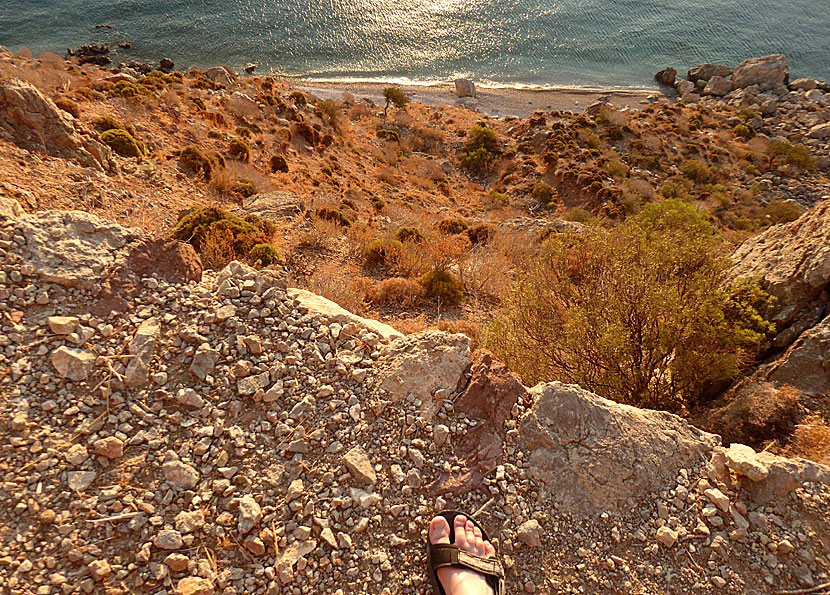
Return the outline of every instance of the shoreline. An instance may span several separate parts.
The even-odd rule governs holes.
[[[456,96],[454,83],[407,84],[353,81],[328,81],[294,78],[283,78],[284,82],[305,92],[313,94],[323,99],[341,99],[344,92],[351,93],[358,100],[366,97],[377,103],[383,103],[383,89],[391,85],[399,86],[412,100],[430,105],[451,105],[467,107],[490,117],[502,118],[507,116],[526,117],[538,110],[549,111],[569,111],[580,113],[595,100],[604,99],[616,108],[640,109],[656,100],[667,96],[657,88],[649,89],[639,89],[560,87],[491,87],[477,86],[477,98],[466,98],[459,100]]]

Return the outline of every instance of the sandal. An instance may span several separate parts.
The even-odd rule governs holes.
[[[438,578],[437,569],[445,567],[456,567],[469,569],[484,576],[487,582],[494,590],[494,595],[504,595],[505,591],[504,576],[504,571],[497,558],[484,558],[460,549],[455,545],[454,522],[456,516],[463,515],[479,528],[485,541],[490,541],[485,530],[477,521],[466,514],[459,511],[445,511],[438,514],[447,520],[450,529],[449,544],[432,544],[427,535],[427,569],[434,592],[438,595],[447,595]]]

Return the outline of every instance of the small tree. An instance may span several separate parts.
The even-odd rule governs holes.
[[[757,282],[727,286],[728,251],[705,217],[691,206],[676,200],[653,204],[611,231],[591,226],[582,235],[552,234],[546,241],[541,257],[530,265],[488,333],[487,344],[529,383],[554,380],[576,383],[603,396],[633,405],[676,410],[698,398],[711,388],[734,378],[753,356],[765,348],[774,327],[759,315],[770,299]]]
[[[393,105],[399,108],[403,108],[410,102],[410,98],[402,91],[400,87],[394,86],[384,88],[383,95],[386,101],[384,109],[384,118],[386,118],[388,108]]]

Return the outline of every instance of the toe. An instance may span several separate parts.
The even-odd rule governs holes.
[[[467,519],[462,515],[458,515],[454,521],[455,545],[456,545],[463,550],[468,550],[469,546],[469,542],[467,537],[466,528]]]
[[[448,524],[446,519],[442,516],[437,516],[430,521],[429,532],[429,542],[436,544],[449,544],[450,530],[449,524]]]
[[[485,541],[484,544],[484,557],[491,558],[489,557],[494,557],[496,553],[495,550],[494,546],[489,542]]]
[[[476,526],[474,526],[473,531],[475,538],[475,554],[479,556],[485,556],[485,542],[484,542],[481,530]]]
[[[467,520],[465,527],[466,536],[468,545],[468,551],[477,554],[477,549],[476,545],[477,541],[475,534],[475,525],[469,520]]]

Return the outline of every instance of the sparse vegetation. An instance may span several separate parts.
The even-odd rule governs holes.
[[[209,158],[195,147],[191,146],[182,149],[179,155],[179,164],[182,169],[186,171],[201,175],[206,179],[210,179],[213,168],[213,164]]]
[[[250,220],[244,220],[218,207],[196,207],[181,219],[171,234],[172,238],[190,243],[197,251],[201,252],[209,235],[219,233],[226,238],[228,246],[237,258],[246,258],[254,247],[261,244],[268,244],[274,229],[267,222],[254,217]]]
[[[396,86],[393,86],[384,88],[383,95],[385,100],[384,113],[384,119],[387,115],[388,108],[393,105],[398,108],[404,108],[410,101],[409,96],[404,93],[403,90]]]
[[[437,300],[439,305],[450,306],[456,306],[462,304],[464,297],[464,288],[462,283],[451,272],[444,270],[430,270],[419,278],[418,282],[423,286],[428,297]]]
[[[120,129],[111,129],[102,133],[100,137],[101,142],[107,145],[116,153],[124,157],[144,157],[146,149],[143,143],[135,138],[126,130]]]
[[[445,235],[456,235],[465,232],[469,227],[467,223],[461,219],[451,218],[439,221],[435,225],[436,230]]]
[[[396,232],[395,236],[398,241],[403,242],[411,242],[419,244],[423,243],[426,239],[426,236],[417,227],[407,226],[401,226]]]
[[[271,156],[270,163],[270,169],[272,173],[288,173],[289,169],[287,161],[284,156],[277,154]]]
[[[351,222],[343,212],[336,208],[327,206],[327,207],[318,208],[315,214],[318,219],[331,222],[340,227],[351,227]]]
[[[404,247],[401,241],[382,238],[372,241],[366,248],[363,255],[365,263],[370,266],[388,265],[393,264],[396,259],[404,252]]]
[[[810,170],[814,168],[816,164],[816,160],[809,147],[800,144],[777,141],[771,144],[769,153],[771,157],[779,157],[785,163],[803,170]]]
[[[241,161],[248,162],[250,158],[250,145],[244,140],[238,138],[234,138],[229,141],[228,148],[228,153],[230,157]]]

